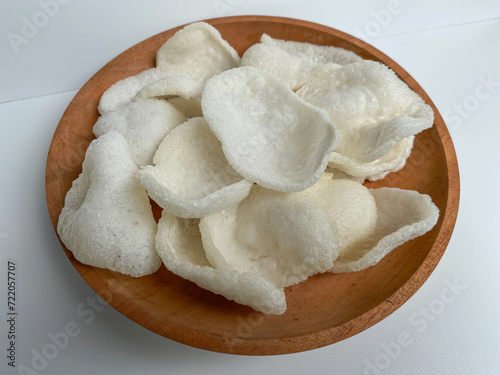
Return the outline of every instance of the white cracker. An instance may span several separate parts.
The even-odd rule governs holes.
[[[202,111],[210,127],[222,144],[225,156],[234,169],[248,180],[255,182],[267,188],[286,192],[303,190],[311,186],[320,178],[326,167],[330,155],[338,143],[338,133],[336,127],[330,120],[325,112],[301,100],[289,89],[285,83],[268,73],[253,67],[243,67],[229,70],[214,77],[208,81],[202,95]]]
[[[152,164],[154,155],[159,145],[166,135],[178,125],[186,120],[185,116],[171,104],[164,100],[152,99],[130,103],[122,109],[107,113],[99,118],[93,128],[94,134],[99,137],[113,130],[120,132],[128,142],[131,155],[138,166],[142,166]]]
[[[237,206],[231,207],[204,217],[200,221],[200,229],[207,257],[213,266],[220,269],[235,270],[256,274],[268,280],[280,288],[296,284],[315,274],[329,269],[338,255],[337,239],[335,230],[332,226],[332,222],[323,208],[315,202],[300,193],[290,193],[286,194],[266,189],[257,185],[253,187],[248,197]]]
[[[381,158],[385,155],[404,139],[414,135],[432,126],[433,122],[433,111],[428,105],[386,66],[378,62],[366,60],[361,62],[350,64],[329,73],[304,85],[296,94],[310,103],[326,110],[339,129],[340,135],[340,142],[336,152],[361,164],[371,163]]]
[[[245,51],[242,57],[241,66],[253,66],[269,72],[287,82],[292,90],[296,90],[309,81],[343,65],[362,60],[361,58],[352,52],[344,49],[332,46],[321,46],[308,43],[275,39],[264,33],[261,38],[261,43],[255,44]]]
[[[158,225],[158,232],[156,238],[157,250],[167,268],[172,272],[195,283],[203,288],[222,295],[226,298],[251,307],[256,310],[269,314],[282,314],[286,309],[285,295],[283,288],[278,288],[268,281],[257,275],[238,271],[218,269],[211,266],[205,255],[198,226],[199,219],[186,219],[178,218],[164,210]]]
[[[362,58],[353,52],[340,47],[319,45],[305,42],[289,41],[273,38],[267,34],[263,34],[260,41],[264,44],[276,46],[289,53],[289,54],[311,59],[320,64],[334,63],[342,66],[356,62],[362,61]]]
[[[128,77],[117,82],[108,88],[101,96],[98,106],[98,110],[101,115],[110,112],[121,109],[130,103],[139,90],[161,78],[156,68],[151,68],[141,72],[136,75]]]
[[[195,117],[203,117],[200,100],[193,98],[189,99],[185,99],[181,97],[177,97],[166,100],[181,112],[187,119]]]
[[[202,117],[191,119],[180,125],[166,136],[154,157],[154,166],[147,166],[138,173],[140,181],[147,190],[149,194],[161,207],[178,216],[186,218],[200,217],[237,203],[247,196],[252,184],[237,173],[226,161],[219,142]]]
[[[203,89],[203,84],[193,79],[180,76],[169,76],[171,77],[166,77],[145,86],[134,96],[133,101],[155,98],[164,99],[170,99],[174,97],[180,97],[188,100],[193,98],[200,100]]]
[[[172,37],[157,51],[156,62],[156,67],[145,70],[136,75],[125,78],[115,83],[104,92],[99,103],[98,108],[100,115],[123,108],[130,102],[138,92],[146,86],[164,78],[178,76],[192,79],[203,83],[212,76],[221,72],[239,65],[240,58],[235,50],[222,38],[218,30],[206,23],[200,22],[188,25],[179,31]]]
[[[204,86],[203,84],[195,80],[186,77],[178,76],[171,76],[159,80],[142,88],[134,97],[132,101],[139,101],[154,98],[165,99],[176,108],[187,118],[198,117],[202,117],[201,106],[201,96]]]
[[[170,75],[175,75],[187,77],[196,80],[200,82],[204,82],[214,75],[239,65],[240,59],[237,53],[221,36],[218,30],[206,23],[202,22],[198,22],[186,26],[169,39],[157,52],[156,61],[157,68],[161,71],[167,71]],[[172,74],[170,72],[176,72]]]
[[[439,210],[434,204],[429,196],[415,191],[392,188],[369,189],[377,204],[377,223],[373,234],[364,244],[341,256],[336,260],[331,270],[333,272],[350,272],[362,270],[377,263],[385,256],[397,247],[408,241],[424,234],[433,228],[439,218]]]
[[[329,160],[328,167],[338,169],[354,177],[357,177],[363,180],[367,179],[371,181],[375,181],[384,178],[387,174],[398,171],[404,167],[413,147],[414,140],[414,136],[410,136],[400,141],[394,148],[380,158],[368,163],[363,163],[334,151],[331,155]]]
[[[160,267],[161,261],[155,249],[156,222],[153,217],[149,199],[144,189],[135,178],[137,167],[129,155],[127,142],[119,133],[112,131],[92,142],[87,151],[80,176],[75,180],[65,199],[65,205],[60,214],[57,229],[62,241],[80,262],[90,265],[107,269],[137,277],[153,273]]]
[[[296,194],[319,205],[332,222],[336,233],[339,250],[339,256],[349,253],[367,241],[374,231],[377,220],[377,209],[375,201],[369,190],[360,183],[349,179],[333,179],[329,176],[326,173],[321,180],[310,188],[302,192]]]

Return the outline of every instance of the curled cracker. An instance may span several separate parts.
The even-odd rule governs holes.
[[[325,112],[299,99],[287,86],[284,82],[268,73],[253,67],[240,67],[219,74],[208,81],[202,95],[202,111],[211,129],[221,142],[225,156],[234,169],[247,179],[270,189],[287,192],[304,190],[318,181],[325,169],[330,155],[337,145],[339,140],[336,127]]]
[[[165,137],[154,157],[154,166],[145,166],[138,174],[141,183],[147,190],[149,195],[163,208],[179,217],[190,218],[201,217],[211,213],[237,203],[247,196],[252,184],[237,173],[227,162],[222,151],[220,143],[202,117],[190,119],[176,128]]]
[[[415,191],[383,187],[385,188],[369,189],[377,204],[377,222],[372,236],[359,246],[351,251],[340,256],[335,262],[330,272],[338,273],[358,271],[376,264],[385,256],[397,247],[408,241],[424,234],[433,228],[439,217],[439,210],[428,195],[419,193]]]
[[[356,164],[361,166],[375,162],[390,152],[394,154],[396,149],[402,152],[397,158],[409,153],[402,147],[397,148],[399,143],[432,126],[433,122],[433,110],[383,63],[366,60],[342,67],[308,83],[297,91],[297,95],[310,103],[326,110],[339,129],[341,142],[335,152],[343,157],[334,156],[334,162],[329,165],[347,172],[342,164],[350,164],[351,170]],[[378,169],[374,174],[379,175],[388,171]],[[395,168],[392,164],[389,168]]]
[[[179,218],[163,210],[162,217],[158,224],[158,232],[156,238],[157,250],[167,268],[172,272],[195,283],[203,288],[222,295],[226,298],[251,307],[256,310],[269,314],[282,314],[286,309],[285,295],[283,288],[278,288],[263,278],[253,274],[232,270],[226,270],[215,268],[208,262],[202,244],[201,236],[198,227],[199,219],[185,219]]]
[[[362,60],[361,58],[352,52],[339,47],[314,45],[315,44],[308,43],[275,39],[264,33],[261,37],[261,43],[254,44],[250,48],[246,50],[242,57],[241,66],[253,66],[266,71],[280,78],[289,84],[290,88],[295,91],[307,82],[343,65]]]

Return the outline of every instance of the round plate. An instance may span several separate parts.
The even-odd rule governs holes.
[[[417,136],[412,154],[401,172],[389,174],[384,180],[365,184],[370,188],[385,186],[416,190],[430,195],[440,210],[440,217],[436,226],[430,232],[395,249],[378,264],[363,271],[343,274],[318,274],[299,284],[286,288],[287,310],[282,316],[266,315],[225,299],[171,273],[163,266],[154,274],[139,278],[133,278],[110,271],[80,264],[63,245],[66,254],[85,281],[112,306],[135,322],[167,338],[196,347],[225,353],[264,355],[298,352],[325,346],[359,333],[388,316],[412,296],[433,271],[448,244],[457,216],[459,196],[459,181],[456,157],[450,136],[442,119],[429,97],[410,75],[388,57],[363,41],[329,27],[293,19],[259,16],[241,16],[208,20],[241,55],[251,45],[258,42],[262,33],[267,33],[276,38],[338,46],[351,50],[365,58],[383,62],[390,67],[434,109],[435,125]],[[49,211],[55,229],[66,193],[80,172],[86,149],[93,138],[92,128],[98,117],[97,105],[101,95],[114,82],[154,66],[156,50],[182,26],[154,36],[134,46],[111,61],[89,80],[70,103],[55,132],[48,155],[46,174],[46,192]]]

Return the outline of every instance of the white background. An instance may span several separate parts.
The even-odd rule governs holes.
[[[44,18],[42,5],[36,1],[3,0],[0,4],[0,283],[0,374],[178,374],[191,373],[238,374],[271,373],[305,374],[500,374],[500,279],[499,220],[500,152],[497,144],[500,137],[500,4],[498,0],[456,1],[417,0],[305,1],[195,0],[170,1],[160,0],[65,1],[64,5],[45,7],[50,14]],[[461,198],[459,215],[452,239],[441,261],[429,279],[409,301],[386,319],[360,334],[330,346],[298,354],[264,357],[253,357],[213,353],[177,343],[146,330],[108,306],[84,318],[77,312],[96,294],[81,278],[63,253],[52,228],[46,206],[44,187],[45,160],[52,135],[63,112],[77,91],[100,67],[129,47],[155,34],[185,23],[214,17],[251,14],[283,16],[304,19],[336,28],[364,39],[397,61],[422,85],[446,120],[456,148],[461,176]],[[17,263],[17,370],[7,366],[7,260]],[[37,364],[40,370],[28,372],[35,354],[51,342],[49,336],[62,331],[69,322],[75,322],[80,330],[54,358]],[[24,28],[25,20],[38,23],[36,30]],[[23,42],[12,43],[13,34],[23,37]],[[407,339],[404,346],[397,341],[403,334]]]

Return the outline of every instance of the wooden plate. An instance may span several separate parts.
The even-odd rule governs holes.
[[[459,196],[459,182],[457,162],[452,142],[443,120],[428,96],[410,75],[388,57],[373,47],[351,36],[331,28],[299,20],[264,16],[242,16],[208,20],[241,55],[251,45],[258,41],[263,32],[277,38],[338,46],[354,51],[365,58],[380,61],[389,66],[435,110],[435,126],[417,135],[413,152],[404,169],[377,182],[367,183],[368,187],[390,186],[416,190],[430,195],[441,212],[440,219],[432,231],[394,250],[377,265],[360,272],[344,274],[321,274],[286,289],[288,309],[283,315],[273,316],[255,312],[250,308],[227,300],[173,274],[163,266],[155,274],[137,279],[79,263],[63,245],[64,251],[85,281],[112,306],[135,322],[167,338],[199,348],[228,353],[264,355],[298,352],[325,346],[359,333],[388,316],[412,296],[434,269],[448,244],[457,216]],[[89,80],[70,103],[55,132],[48,155],[46,174],[46,191],[48,206],[54,228],[63,205],[65,194],[79,174],[86,149],[93,138],[92,127],[98,116],[97,107],[100,96],[114,82],[154,66],[155,54],[159,47],[181,27],[177,27],[152,37],[134,46],[111,61]]]

